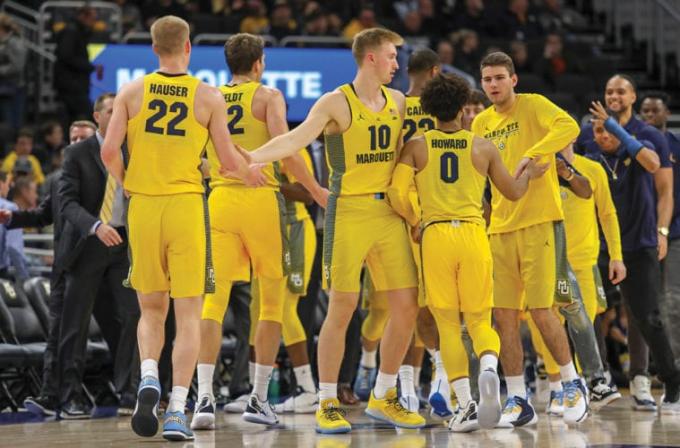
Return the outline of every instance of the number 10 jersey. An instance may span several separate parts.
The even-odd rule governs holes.
[[[156,72],[144,76],[144,87],[142,104],[139,112],[128,121],[127,143],[130,155],[124,186],[129,192],[154,196],[187,193],[203,193],[202,175],[199,169],[201,156],[208,140],[208,130],[195,119],[194,112],[195,93],[201,81],[186,74],[173,75]]]

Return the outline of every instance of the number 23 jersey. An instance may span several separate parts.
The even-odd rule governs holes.
[[[145,76],[142,104],[139,113],[128,121],[128,129],[127,140],[130,158],[125,178],[124,186],[129,192],[154,196],[187,193],[203,193],[202,175],[199,169],[201,155],[208,140],[208,130],[197,121],[194,115],[195,96],[200,80],[186,74],[172,75],[155,72]]]

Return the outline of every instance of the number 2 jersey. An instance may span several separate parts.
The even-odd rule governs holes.
[[[271,139],[266,123],[253,115],[252,108],[254,96],[261,83],[253,81],[243,83],[232,85],[226,85],[219,87],[225,100],[228,119],[227,124],[233,143],[248,151],[252,151],[265,144]],[[224,177],[219,173],[220,163],[213,145],[210,141],[207,150],[207,155],[210,167],[211,179],[210,185],[212,189],[218,186],[242,186],[246,185],[239,179]],[[263,172],[267,180],[267,187],[279,188],[279,162],[268,163]]]
[[[455,132],[447,132],[439,130],[433,130],[425,132],[424,136],[427,147],[428,157],[427,165],[415,175],[415,180],[422,211],[422,220],[425,225],[434,222],[455,220],[471,222],[483,225],[484,221],[482,213],[482,198],[485,186],[486,177],[481,175],[474,166],[472,160],[472,150],[474,135],[470,132],[462,129]]]
[[[127,140],[130,157],[123,187],[130,192],[147,195],[167,195],[185,193],[203,193],[204,189],[200,169],[200,157],[204,150],[209,134],[207,128],[197,121],[194,115],[195,97],[200,80],[186,74],[173,75],[156,72],[144,76],[143,100],[139,113],[129,119]]]
[[[351,125],[342,134],[324,134],[330,172],[329,183],[330,191],[339,196],[368,194],[385,192],[390,184],[392,174],[397,158],[397,149],[402,126],[402,120],[397,104],[387,88],[381,87],[382,93],[386,100],[383,109],[378,112],[373,111],[361,102],[351,84],[346,84],[339,87],[346,97],[351,113]]]

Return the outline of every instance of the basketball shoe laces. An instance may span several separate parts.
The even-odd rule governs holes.
[[[340,409],[333,406],[329,406],[322,409],[322,413],[325,419],[331,421],[338,421],[344,418],[347,412],[341,409]]]
[[[412,414],[412,412],[402,406],[403,405],[399,402],[399,398],[395,396],[394,398],[387,399],[387,407],[393,409],[398,414],[402,414],[402,413],[406,415]]]

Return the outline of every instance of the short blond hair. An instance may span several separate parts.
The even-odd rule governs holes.
[[[152,43],[159,55],[172,55],[181,53],[185,44],[189,39],[190,31],[188,23],[180,17],[174,16],[165,16],[155,20],[150,29],[152,38]]]
[[[392,31],[382,28],[369,28],[358,33],[354,38],[352,46],[352,53],[358,66],[361,65],[365,56],[368,51],[376,49],[384,43],[387,42],[394,44],[395,46],[399,46],[403,44],[403,38],[398,34]]]

